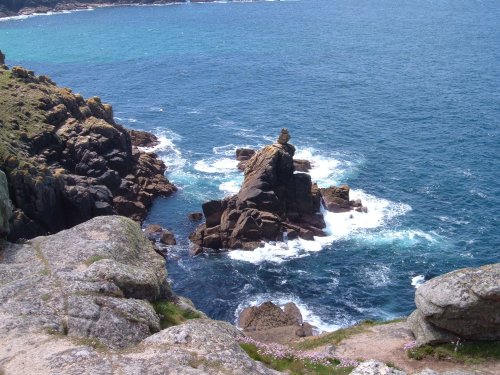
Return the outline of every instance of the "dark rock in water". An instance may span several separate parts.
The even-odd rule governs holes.
[[[164,230],[161,234],[160,238],[160,242],[165,245],[176,245],[176,240],[174,235],[171,231],[167,230]]]
[[[314,327],[308,323],[304,323],[299,309],[294,303],[290,302],[285,305],[283,309],[269,301],[257,306],[245,308],[240,314],[238,324],[244,331],[246,335],[263,342],[278,342],[285,343],[296,339],[300,337],[312,336]]]
[[[306,174],[294,174],[293,157],[295,150],[293,146],[287,143],[275,143],[264,148],[255,154],[250,160],[245,172],[245,178],[242,186],[238,194],[220,201],[216,200],[208,202],[202,205],[203,212],[207,222],[189,236],[192,242],[201,247],[216,249],[226,248],[231,249],[245,249],[252,250],[260,246],[262,241],[273,241],[282,240],[283,232],[288,231],[290,235],[310,239],[314,236],[324,235],[322,230],[325,226],[322,215],[318,214],[321,200],[320,192],[317,186],[311,182],[310,176]],[[289,136],[288,132],[283,132],[280,136],[281,142],[285,141]]]
[[[5,53],[4,55],[0,49],[0,65],[4,65],[5,63]]]
[[[193,212],[188,214],[188,219],[191,221],[201,221],[203,218],[203,214],[200,212]]]
[[[146,237],[150,239],[154,238],[154,236],[159,236],[163,230],[163,228],[161,225],[157,224],[150,224],[144,229],[144,233]]]
[[[127,131],[129,132],[131,139],[132,145],[138,147],[153,147],[159,144],[160,143],[157,137],[154,135],[150,133],[144,131],[132,130]]]
[[[296,171],[303,172],[308,172],[310,171],[312,167],[310,161],[301,159],[295,159],[293,160],[294,164],[294,168]]]
[[[321,189],[321,192],[325,207],[330,211],[335,212],[346,212],[350,211],[349,194],[350,188],[346,185],[342,185],[338,187],[333,186],[325,189]]]
[[[143,221],[155,197],[171,195],[176,189],[165,177],[166,165],[153,154],[142,152],[135,146],[128,131],[114,122],[112,107],[96,96],[85,101],[81,95],[72,93],[70,89],[57,87],[48,77],[36,77],[33,72],[20,67],[14,67],[8,76],[9,84],[0,87],[0,101],[3,108],[17,108],[19,102],[32,109],[29,117],[24,116],[22,111],[13,110],[0,112],[0,121],[3,125],[0,129],[1,139],[15,138],[16,142],[5,145],[6,152],[0,156],[0,167],[6,172],[12,202],[17,214],[11,217],[12,230],[9,235],[10,240],[57,232],[99,215],[119,214],[127,216],[137,221]],[[155,137],[141,132],[140,138],[154,141]],[[26,223],[32,223],[29,229]]]
[[[245,148],[241,148],[236,150],[236,159],[239,161],[245,161],[250,159],[251,157],[255,155],[256,151],[252,149]]]
[[[474,268],[468,268],[455,271],[439,276],[428,281],[419,287],[416,292],[415,299],[417,310],[410,316],[408,320],[419,344],[442,342],[449,342],[450,337],[456,337],[466,340],[500,340],[500,263]]]

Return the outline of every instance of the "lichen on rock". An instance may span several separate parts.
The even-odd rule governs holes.
[[[11,220],[11,229],[9,239],[28,238],[65,229],[99,215],[120,214],[142,222],[155,197],[171,195],[176,189],[165,177],[166,166],[156,155],[141,151],[136,145],[146,138],[144,133],[130,133],[122,126],[114,122],[112,107],[96,96],[85,101],[81,95],[73,93],[70,89],[58,87],[46,76],[36,76],[33,72],[20,67],[13,67],[11,70],[0,69],[0,156],[0,168],[6,173],[9,184],[10,194],[15,210]],[[134,138],[137,134],[142,138],[138,142]]]

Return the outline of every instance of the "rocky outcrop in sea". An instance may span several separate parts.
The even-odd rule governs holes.
[[[311,239],[315,236],[323,236],[325,224],[323,216],[319,214],[321,198],[318,186],[312,183],[310,175],[303,173],[295,173],[293,158],[296,148],[288,143],[290,136],[284,128],[277,142],[264,148],[251,157],[246,166],[244,182],[238,194],[228,198],[206,202],[202,207],[206,221],[189,237],[199,248],[226,249],[243,249],[252,250],[260,246],[262,241],[282,241],[284,235],[289,239],[299,238]]]
[[[6,174],[14,210],[11,218],[9,239],[30,238],[68,228],[100,215],[120,214],[142,222],[155,197],[171,195],[177,189],[164,176],[166,166],[155,154],[143,152],[137,146],[147,146],[157,141],[154,136],[140,132],[130,132],[122,126],[114,122],[112,107],[96,96],[85,100],[81,95],[73,93],[70,89],[58,87],[47,76],[37,76],[32,72],[20,67],[13,67],[10,71],[4,66],[0,71],[0,167]]]

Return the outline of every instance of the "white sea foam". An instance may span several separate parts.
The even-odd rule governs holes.
[[[238,321],[239,315],[244,308],[260,305],[266,301],[270,301],[281,307],[285,305],[286,303],[291,302],[295,303],[299,309],[302,315],[304,321],[316,326],[319,332],[330,332],[341,328],[341,325],[323,321],[320,316],[316,315],[314,311],[304,303],[302,301],[299,297],[289,294],[271,294],[265,293],[252,296],[243,302],[239,304],[234,313],[236,325]]]
[[[412,277],[411,281],[411,285],[417,288],[422,285],[425,281],[425,276],[423,275],[418,275],[414,277]]]
[[[219,186],[219,190],[225,193],[225,195],[233,195],[238,193],[240,189],[243,178],[242,175],[240,179],[235,179],[221,183]]]
[[[361,270],[362,278],[367,279],[370,285],[377,287],[387,286],[391,282],[390,276],[391,270],[387,265],[379,264],[375,264],[368,267],[362,267]]]
[[[228,255],[231,259],[236,260],[243,261],[255,264],[259,264],[263,262],[270,262],[279,264],[291,259],[301,258],[307,255],[308,251],[321,251],[321,244],[314,241],[308,241],[301,239],[285,242],[265,243],[263,247],[260,247],[252,251],[240,250],[234,250],[229,252]]]
[[[216,159],[210,158],[212,159],[205,159],[198,161],[194,164],[194,169],[195,169],[201,172],[207,173],[220,174],[218,173],[226,174],[235,172],[237,169],[238,161],[233,158],[224,158]]]
[[[409,230],[401,230],[397,231],[391,230],[384,230],[374,233],[365,233],[356,237],[356,241],[377,245],[391,245],[396,244],[402,247],[410,247],[420,243],[434,244],[441,240],[441,236],[433,232],[428,233],[421,230],[407,229]]]
[[[164,161],[168,168],[169,173],[180,170],[188,163],[174,142],[181,139],[179,135],[167,129],[157,129],[152,131],[157,136],[159,143],[158,145],[151,147],[139,147],[140,150],[146,152],[154,152]]]
[[[61,14],[67,14],[76,12],[87,11],[92,11],[96,9],[92,7],[87,8],[70,10],[55,11],[51,11],[44,13],[34,13],[26,15],[20,15],[1,18],[0,17],[0,22],[4,21],[19,20],[23,20],[34,17],[43,16],[49,16]]]

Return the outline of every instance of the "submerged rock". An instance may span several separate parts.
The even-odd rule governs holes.
[[[409,322],[419,344],[449,342],[457,338],[469,340],[500,340],[500,263],[474,268],[468,268],[455,271],[439,276],[428,281],[417,289],[415,299],[417,310],[409,317]]]
[[[318,187],[311,182],[311,177],[303,173],[295,174],[293,160],[295,150],[294,146],[285,142],[289,137],[288,131],[282,131],[278,142],[263,148],[250,159],[246,168],[244,182],[238,194],[223,200],[210,201],[202,205],[206,223],[199,227],[190,237],[191,241],[200,247],[216,249],[245,249],[252,250],[260,246],[261,241],[271,241],[282,240],[285,231],[290,239],[299,237],[307,239],[324,235],[322,230],[325,226],[322,215],[318,213],[320,209],[320,193]]]

